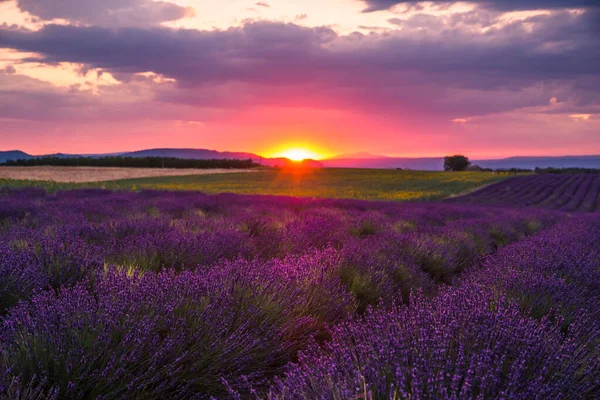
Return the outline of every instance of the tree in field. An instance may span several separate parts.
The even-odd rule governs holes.
[[[449,156],[445,157],[444,164],[444,171],[465,171],[469,167],[470,163],[469,159],[462,155],[456,155],[454,156]]]

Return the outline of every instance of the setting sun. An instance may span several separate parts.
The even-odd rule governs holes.
[[[307,159],[317,159],[321,157],[314,152],[303,148],[292,148],[283,151],[278,154],[278,156],[287,158],[293,161],[301,161]]]

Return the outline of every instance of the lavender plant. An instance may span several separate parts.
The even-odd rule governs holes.
[[[600,223],[595,219],[545,211],[474,207],[449,204],[405,204],[349,200],[301,199],[266,196],[208,195],[190,192],[113,192],[95,189],[50,193],[38,190],[2,191],[0,198],[0,395],[11,399],[250,398],[520,398],[594,398],[598,393],[599,249]],[[574,207],[581,196],[564,206]],[[529,193],[526,182],[518,189]]]

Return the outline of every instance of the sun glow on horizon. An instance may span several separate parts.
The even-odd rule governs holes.
[[[318,160],[323,157],[315,151],[308,150],[307,148],[297,147],[293,147],[274,153],[272,157],[282,157],[287,158],[293,161],[300,161],[308,159]]]

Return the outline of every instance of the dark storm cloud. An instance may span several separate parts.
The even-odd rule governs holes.
[[[596,8],[600,8],[600,1],[596,0],[464,0],[462,1],[480,5],[487,8],[492,8],[501,11],[520,11],[525,10],[554,9]],[[399,4],[410,5],[415,5],[419,3],[423,3],[423,0],[365,0],[367,7],[366,12],[385,10]],[[457,2],[450,0],[427,0],[435,4],[451,4]]]
[[[170,2],[164,1],[142,0],[17,0],[18,8],[44,20],[61,19],[87,24],[107,26],[149,26],[158,24],[162,22],[172,21],[193,15],[193,9],[188,7],[182,7]]]

